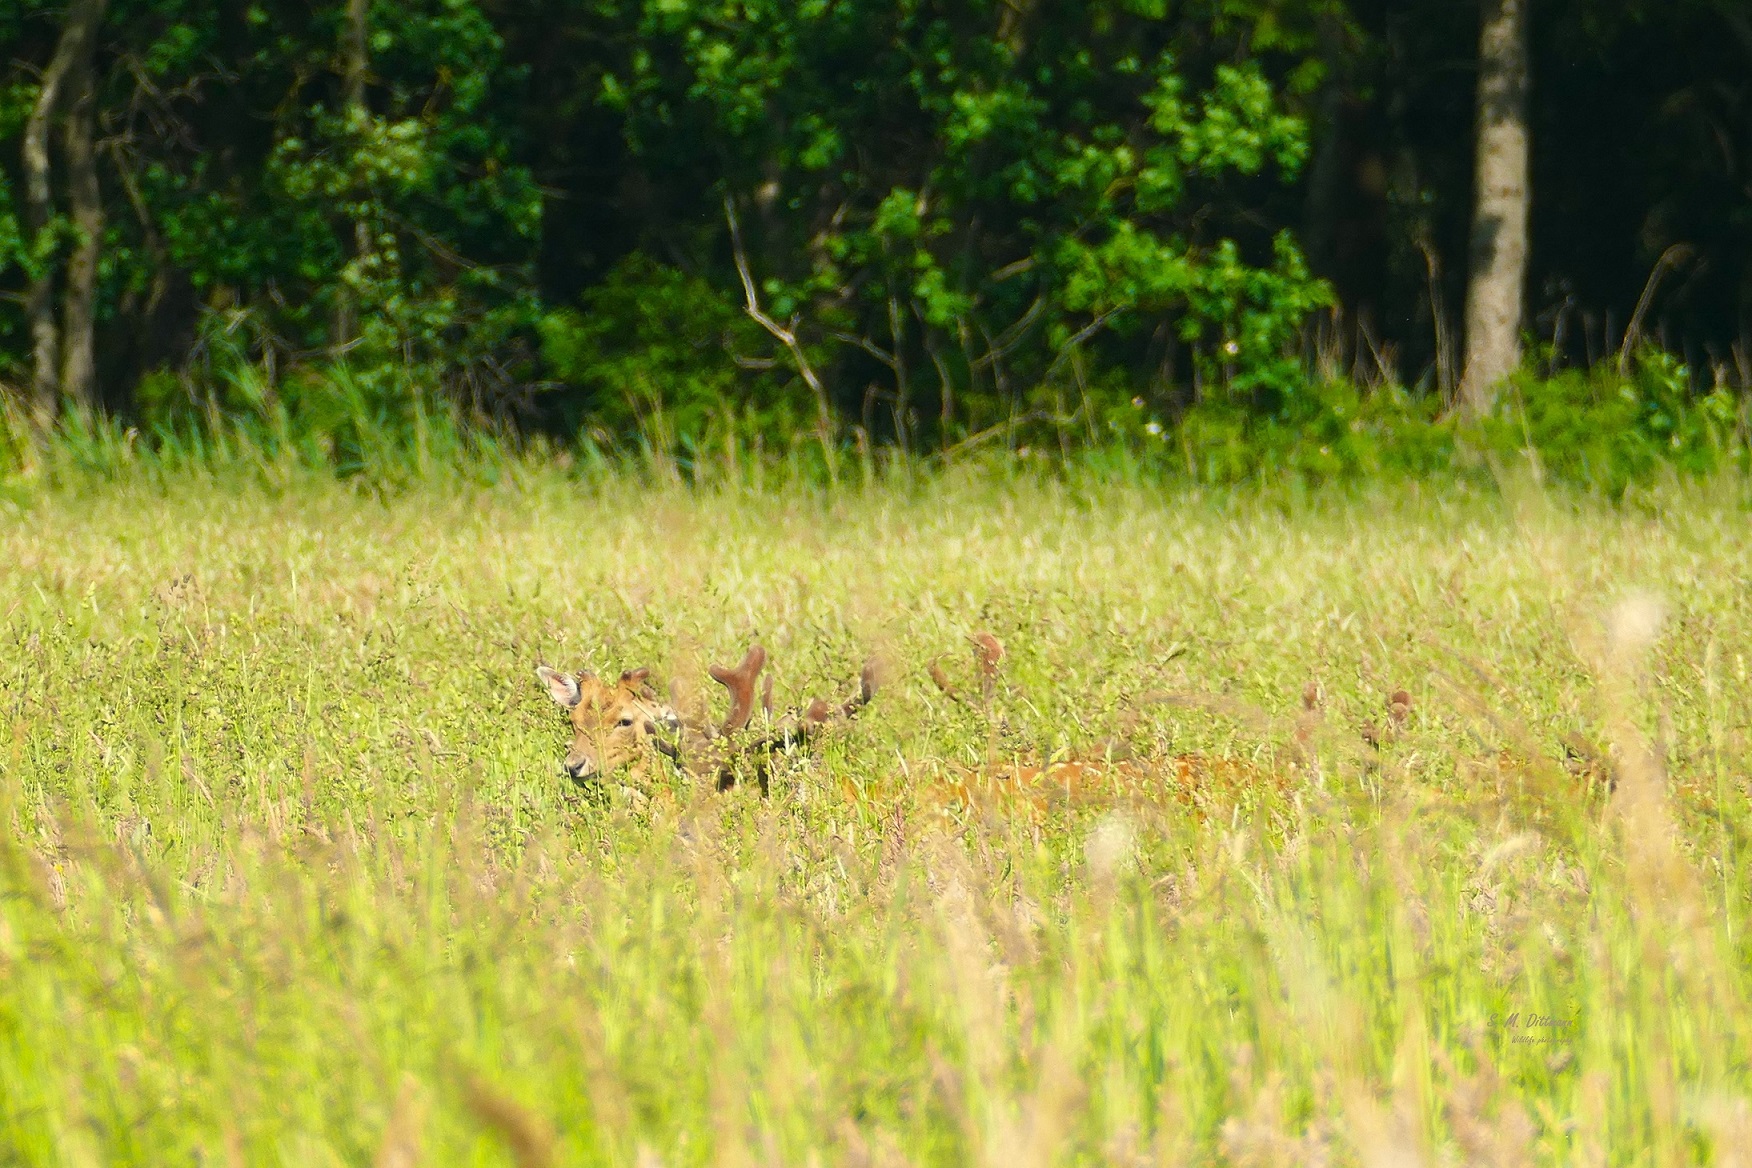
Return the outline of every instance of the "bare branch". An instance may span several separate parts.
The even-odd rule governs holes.
[[[1020,427],[1031,422],[1051,420],[1053,416],[1043,411],[1031,411],[1013,417],[982,430],[939,452],[938,457],[946,461],[966,451],[1002,435],[1011,434]]]
[[[987,336],[987,353],[973,361],[970,367],[975,368],[990,364],[994,365],[1005,357],[1021,343],[1027,331],[1044,310],[1044,298],[1037,297],[1023,315],[994,338]]]
[[[776,339],[791,353],[799,374],[815,396],[819,437],[825,448],[831,440],[831,417],[826,391],[792,329],[783,325],[762,310],[744,246],[732,198],[726,194],[724,205],[727,223],[730,231],[734,259],[745,294],[747,314]]]
[[[834,339],[863,350],[891,370],[897,370],[897,359],[893,354],[877,345],[868,338],[841,331],[832,331],[828,335]]]
[[[1621,373],[1627,372],[1635,345],[1640,341],[1643,321],[1666,274],[1692,258],[1695,250],[1683,242],[1671,245],[1664,250],[1651,271],[1621,342],[1618,358],[1618,366]]]

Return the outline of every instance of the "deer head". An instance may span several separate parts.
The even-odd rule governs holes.
[[[565,772],[579,782],[606,773],[637,758],[660,733],[680,729],[681,721],[674,711],[659,700],[649,684],[647,668],[623,672],[617,681],[606,684],[587,670],[574,677],[542,665],[536,671],[554,701],[569,712],[574,733],[573,741],[564,761]]]
[[[730,701],[728,715],[716,726],[704,719],[684,719],[657,698],[644,669],[625,672],[617,683],[606,685],[587,672],[575,679],[543,665],[536,670],[556,702],[571,713],[575,739],[565,761],[566,772],[579,781],[606,773],[652,749],[668,756],[693,778],[712,781],[721,790],[733,785],[745,761],[764,784],[766,755],[806,743],[825,725],[853,717],[874,695],[878,683],[876,662],[867,663],[860,677],[858,694],[837,706],[818,698],[805,709],[773,718],[771,677],[756,688],[768,656],[762,646],[753,645],[737,667],[711,666],[708,674],[728,691]],[[763,716],[756,720],[757,702]]]

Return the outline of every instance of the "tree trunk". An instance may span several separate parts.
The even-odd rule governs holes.
[[[24,303],[32,339],[33,359],[29,408],[32,423],[40,436],[54,423],[62,390],[63,358],[61,337],[54,318],[55,268],[52,241],[47,237],[55,215],[49,143],[51,123],[72,88],[75,100],[83,103],[85,158],[91,193],[95,194],[95,170],[90,148],[91,59],[107,0],[70,0],[56,51],[43,74],[39,92],[26,123],[21,152],[26,184],[26,218],[33,258],[31,278]],[[94,279],[98,242],[95,231],[80,249],[91,248],[89,269]],[[90,352],[90,308],[86,304],[84,341],[87,358]],[[101,209],[99,205],[96,224],[101,230]],[[69,128],[69,141],[78,134]],[[74,183],[79,184],[82,176],[75,174]]]
[[[62,321],[62,356],[60,386],[63,397],[82,411],[96,405],[94,344],[96,283],[104,221],[93,140],[96,98],[92,60],[95,37],[87,37],[81,55],[68,75],[66,100],[71,103],[63,122],[63,150],[67,171],[69,210],[78,237],[67,264]],[[105,0],[88,0],[100,19]]]
[[[343,48],[343,77],[344,99],[351,132],[362,132],[367,112],[365,102],[367,76],[369,65],[369,0],[347,0]],[[351,344],[357,335],[357,308],[351,288],[343,281],[338,282],[333,344],[337,355]],[[362,217],[354,221],[354,259],[363,259],[371,250],[370,224]]]
[[[1477,94],[1476,198],[1473,221],[1466,315],[1465,366],[1460,388],[1461,408],[1476,416],[1490,410],[1497,387],[1518,367],[1528,240],[1529,183],[1527,0],[1484,0]]]

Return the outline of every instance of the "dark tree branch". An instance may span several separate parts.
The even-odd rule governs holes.
[[[829,447],[832,433],[831,416],[827,394],[793,329],[781,324],[761,309],[755,283],[752,276],[732,198],[727,194],[724,202],[726,218],[730,233],[735,263],[745,294],[747,314],[776,339],[790,352],[799,374],[814,395],[817,407],[818,436],[825,449]]]

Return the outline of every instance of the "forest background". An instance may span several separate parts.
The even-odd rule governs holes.
[[[1537,473],[1614,493],[1647,474],[1744,464],[1752,373],[1752,13],[1734,0],[1483,0],[1098,0],[1094,3],[636,0],[12,1],[0,13],[0,383],[6,408],[0,463],[13,477],[239,458],[379,478],[540,443],[582,466],[638,456],[686,476],[778,463],[812,475],[927,455],[1075,461],[1214,482],[1459,471],[1526,459]]]

